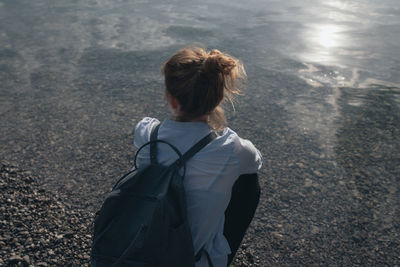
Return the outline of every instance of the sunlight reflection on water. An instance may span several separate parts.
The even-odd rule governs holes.
[[[314,62],[334,62],[339,61],[336,59],[337,53],[337,48],[340,47],[348,46],[348,39],[345,33],[346,27],[341,25],[333,24],[314,24],[309,26],[303,35],[303,39],[306,44],[307,49],[301,56],[305,61]]]
[[[334,47],[340,45],[343,41],[343,37],[341,41],[341,39],[339,33],[341,29],[336,25],[321,25],[317,27],[316,38],[320,45],[326,48]]]

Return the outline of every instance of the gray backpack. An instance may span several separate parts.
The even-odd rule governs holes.
[[[159,124],[153,128],[150,141],[139,148],[136,153],[134,169],[120,178],[104,201],[101,208],[96,214],[94,221],[94,230],[91,253],[91,265],[96,267],[111,266],[164,267],[194,267],[196,261],[200,259],[203,252],[206,256],[211,267],[212,263],[206,250],[202,249],[195,256],[194,252],[193,243],[187,217],[186,197],[183,185],[183,181],[186,170],[185,162],[218,136],[214,131],[210,133],[182,155],[176,147],[165,141],[157,139]],[[157,143],[164,143],[170,146],[179,156],[178,160],[168,166],[162,165],[157,162]],[[146,145],[150,145],[150,165],[136,168],[137,155]],[[183,176],[178,172],[183,166]]]

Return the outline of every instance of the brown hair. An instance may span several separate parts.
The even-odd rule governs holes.
[[[214,49],[208,52],[201,48],[197,47],[186,47],[178,51],[167,61],[163,64],[162,69],[165,79],[166,90],[174,97],[178,100],[183,116],[177,119],[184,120],[189,120],[204,115],[209,115],[210,119],[209,124],[217,130],[222,130],[226,125],[226,120],[223,109],[220,104],[226,98],[232,102],[232,95],[241,93],[237,87],[237,80],[247,77],[240,61],[229,55]]]

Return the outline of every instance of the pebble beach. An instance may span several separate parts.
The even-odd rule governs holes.
[[[245,4],[238,1],[205,2],[187,1],[132,1],[91,0],[64,2],[4,0],[0,4],[0,266],[88,266],[93,216],[117,179],[132,167],[135,151],[132,143],[134,126],[145,116],[155,117],[161,120],[169,116],[160,69],[161,64],[180,47],[191,44],[220,49],[243,61],[248,77],[241,96],[225,106],[229,126],[241,136],[252,141],[262,154],[265,161],[259,174],[262,192],[259,207],[232,267],[295,266],[400,266],[400,70],[399,65],[400,5],[393,0],[379,6],[373,1],[330,1],[323,3],[312,0],[302,3],[252,0]]]

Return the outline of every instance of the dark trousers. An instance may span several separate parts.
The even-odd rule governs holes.
[[[253,217],[260,199],[260,188],[257,174],[247,174],[245,175],[241,175],[234,185],[232,191],[232,197],[225,213],[225,217],[224,234],[230,246],[232,252],[228,257],[228,266],[230,265],[242,241],[246,231]]]

